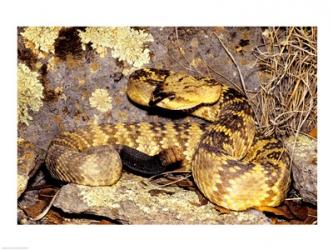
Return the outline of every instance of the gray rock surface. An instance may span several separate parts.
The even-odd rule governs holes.
[[[62,188],[55,201],[54,206],[63,210],[64,212],[77,214],[84,213],[107,217],[113,220],[126,224],[269,224],[270,220],[262,212],[251,210],[244,212],[231,212],[228,214],[222,214],[216,210],[211,203],[204,205],[200,204],[198,195],[193,191],[186,190],[176,187],[160,187],[147,182],[147,179],[129,174],[124,173],[120,181],[113,186],[109,187],[91,187],[69,184]]]
[[[296,138],[293,136],[289,137],[285,142],[293,161],[292,169],[293,181],[293,186],[298,192],[304,201],[308,202],[314,205],[317,205],[317,140],[316,140],[304,135],[300,135]]]

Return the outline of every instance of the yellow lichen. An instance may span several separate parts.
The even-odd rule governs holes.
[[[85,49],[85,45],[92,42],[92,47],[95,48],[98,53],[103,56],[107,48],[111,48],[111,52],[113,57],[126,62],[130,65],[139,68],[145,64],[149,63],[150,59],[149,54],[149,49],[145,48],[145,43],[154,41],[152,35],[143,31],[139,30],[135,30],[129,27],[89,27],[83,32],[80,31],[80,35],[83,45],[83,49]]]
[[[38,79],[38,73],[30,70],[25,64],[20,63],[18,66],[17,78],[18,82],[18,121],[24,123],[28,125],[32,118],[29,114],[30,110],[31,111],[37,112],[43,104],[42,100],[43,98],[43,91],[44,87]]]
[[[34,48],[35,49],[48,53],[50,53],[48,52],[54,53],[54,43],[59,34],[61,27],[28,27],[20,34],[26,39],[33,44]],[[26,46],[29,47],[31,46]]]
[[[89,99],[90,105],[95,108],[101,112],[106,112],[112,109],[112,100],[107,90],[105,89],[96,89],[92,94],[92,95]]]

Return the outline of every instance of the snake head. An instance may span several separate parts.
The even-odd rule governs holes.
[[[177,73],[165,70],[147,69],[142,69],[135,72],[130,76],[127,92],[130,99],[139,104],[146,106],[155,106],[166,109],[173,110],[187,110],[204,104],[212,104],[217,102],[221,95],[222,87],[220,83],[210,78],[196,78],[183,73]]]
[[[197,78],[181,73],[174,73],[166,77],[164,81],[157,84],[155,90],[152,92],[149,103],[154,105],[165,109],[176,110],[187,110],[202,105],[212,104],[218,101],[221,94],[222,88],[220,84],[214,80],[209,78]]]
[[[213,79],[208,77],[198,78],[182,73],[176,73],[172,71],[152,69],[141,69],[132,73],[132,74],[129,78],[127,93],[128,97],[134,102],[147,107],[152,106],[160,107],[160,108],[172,110],[188,110],[203,105],[212,104],[217,102],[221,96],[222,88],[221,84]]]

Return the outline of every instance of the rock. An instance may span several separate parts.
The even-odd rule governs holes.
[[[26,215],[22,209],[18,208],[17,209],[17,224],[27,224],[27,223],[29,219],[27,215]]]
[[[29,178],[34,175],[43,161],[45,156],[45,152],[43,150],[39,149],[35,146],[29,142],[19,138],[18,143],[18,158],[17,185],[17,197],[18,199],[25,190],[29,179]]]
[[[26,189],[29,178],[30,177],[26,175],[22,175],[18,174],[17,177],[17,197],[18,199],[25,190]]]
[[[285,141],[285,143],[293,162],[292,168],[293,180],[293,186],[300,195],[305,202],[308,202],[314,205],[317,205],[317,142],[316,140],[304,135],[299,135],[296,139],[294,135],[290,137]]]
[[[160,187],[147,182],[144,178],[130,174],[124,173],[120,181],[111,187],[91,187],[72,184],[68,184],[62,188],[55,201],[54,206],[61,209],[67,213],[84,213],[107,217],[115,221],[125,224],[269,224],[270,220],[262,212],[251,210],[244,212],[231,212],[228,214],[221,214],[215,209],[213,204],[200,205],[199,198],[197,194],[193,191],[186,190],[176,187]]]

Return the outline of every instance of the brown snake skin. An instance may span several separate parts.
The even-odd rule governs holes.
[[[48,168],[52,176],[59,180],[92,186],[111,185],[119,180],[121,173],[121,160],[113,145],[124,145],[151,156],[173,147],[177,147],[181,149],[183,156],[181,167],[192,172],[195,182],[200,190],[211,202],[226,208],[239,211],[254,207],[279,205],[286,195],[290,184],[290,160],[286,150],[277,138],[259,138],[256,133],[253,111],[244,95],[231,88],[210,78],[197,78],[181,73],[176,73],[168,70],[142,69],[132,73],[129,79],[127,94],[129,98],[140,105],[157,107],[172,110],[183,110],[191,115],[199,117],[211,122],[207,125],[193,122],[177,124],[171,121],[167,123],[150,123],[144,122],[133,124],[114,124],[94,125],[71,132],[64,132],[52,141],[49,147],[46,162]]]

